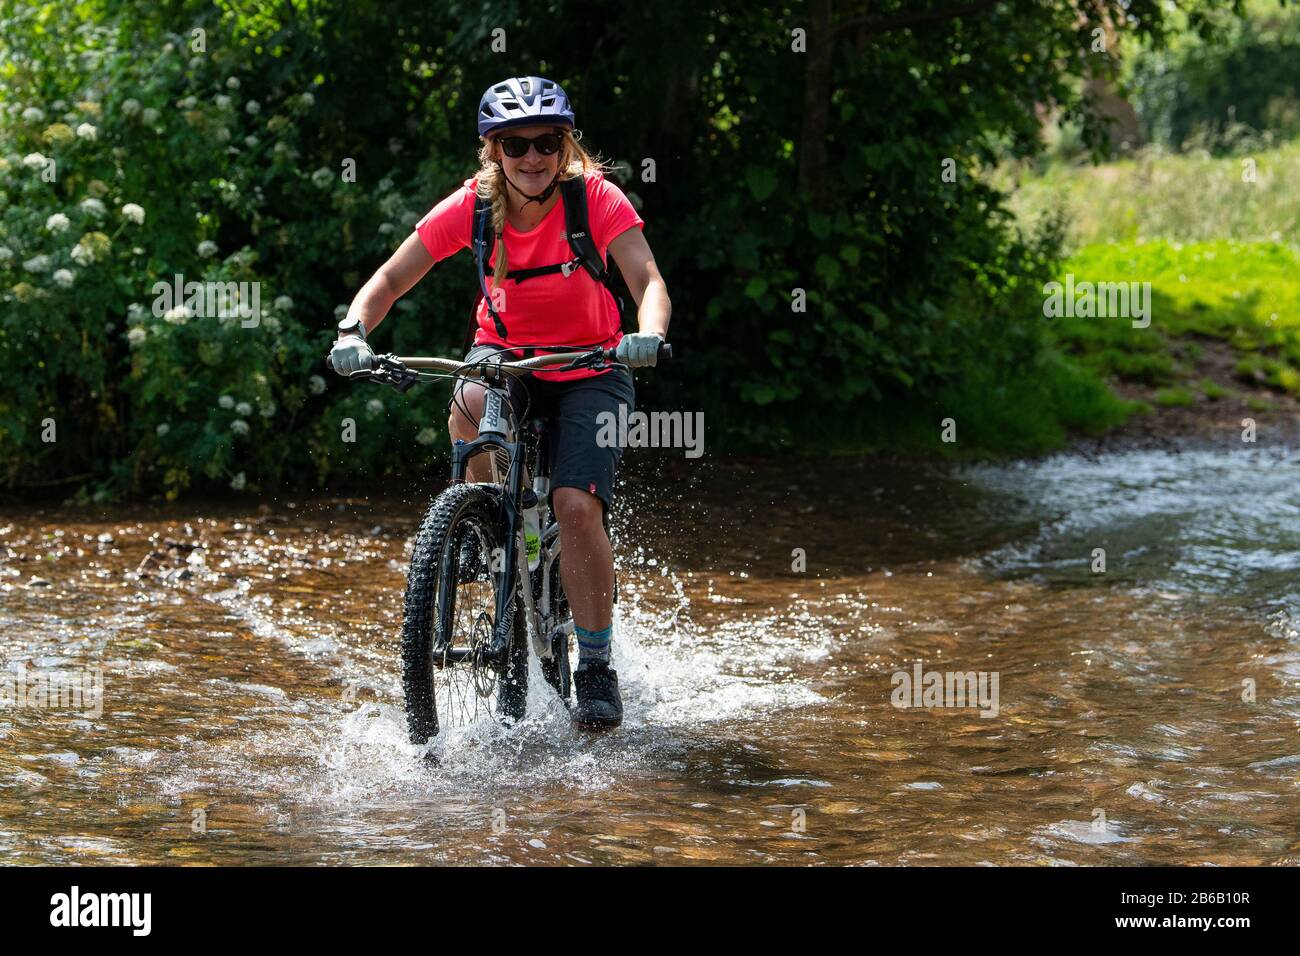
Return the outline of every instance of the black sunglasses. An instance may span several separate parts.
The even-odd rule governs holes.
[[[530,139],[522,136],[504,136],[499,139],[504,154],[511,158],[520,158],[526,155],[531,145],[535,148],[539,155],[546,156],[552,155],[558,151],[562,142],[562,135],[553,132],[544,134]]]

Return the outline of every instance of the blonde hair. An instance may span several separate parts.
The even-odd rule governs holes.
[[[491,226],[496,240],[496,260],[492,278],[494,287],[501,284],[508,270],[507,257],[503,236],[508,206],[508,185],[501,165],[494,156],[497,145],[493,139],[485,139],[478,153],[480,168],[477,174],[476,194],[491,204]],[[579,142],[581,134],[560,126],[562,141],[559,156],[557,182],[562,182],[586,174],[597,172],[608,175],[614,167],[600,158],[598,154],[589,153]]]

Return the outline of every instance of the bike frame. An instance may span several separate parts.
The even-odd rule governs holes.
[[[520,547],[522,533],[523,499],[526,477],[526,442],[520,438],[506,382],[499,371],[494,375],[486,369],[481,380],[485,388],[484,410],[479,423],[479,437],[470,442],[458,441],[453,445],[451,476],[452,483],[464,482],[470,458],[482,453],[493,455],[499,450],[505,453],[509,464],[501,483],[505,539],[501,564],[503,579],[496,593],[495,621],[505,621],[516,589],[523,594],[527,629],[534,650],[540,658],[548,659],[553,655],[548,635],[544,634],[544,616],[536,606],[525,550]],[[485,661],[499,664],[507,660],[510,630],[498,626],[482,656]],[[545,466],[545,441],[542,437],[537,492],[544,501],[549,470]],[[444,574],[439,582],[439,602],[450,601],[456,583]],[[548,572],[554,560],[543,533],[539,569]],[[549,612],[549,574],[544,579],[543,607]],[[558,535],[553,535],[555,556],[559,548]],[[449,649],[434,647],[434,658]]]

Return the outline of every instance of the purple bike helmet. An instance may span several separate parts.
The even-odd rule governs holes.
[[[558,83],[542,77],[528,76],[510,78],[487,88],[481,99],[478,114],[478,134],[482,136],[513,127],[535,125],[555,125],[574,128],[575,120],[569,99]]]

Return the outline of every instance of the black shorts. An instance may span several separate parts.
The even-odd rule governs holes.
[[[550,421],[547,431],[551,490],[562,487],[577,488],[597,496],[607,509],[612,504],[615,475],[623,449],[618,441],[598,441],[603,425],[612,420],[615,428],[621,419],[620,406],[626,407],[623,417],[634,412],[635,393],[631,374],[626,368],[616,368],[594,376],[562,381],[544,381],[532,375],[510,378],[509,389],[517,423],[544,416]],[[485,344],[472,347],[465,357],[467,363],[504,350],[497,346]]]

